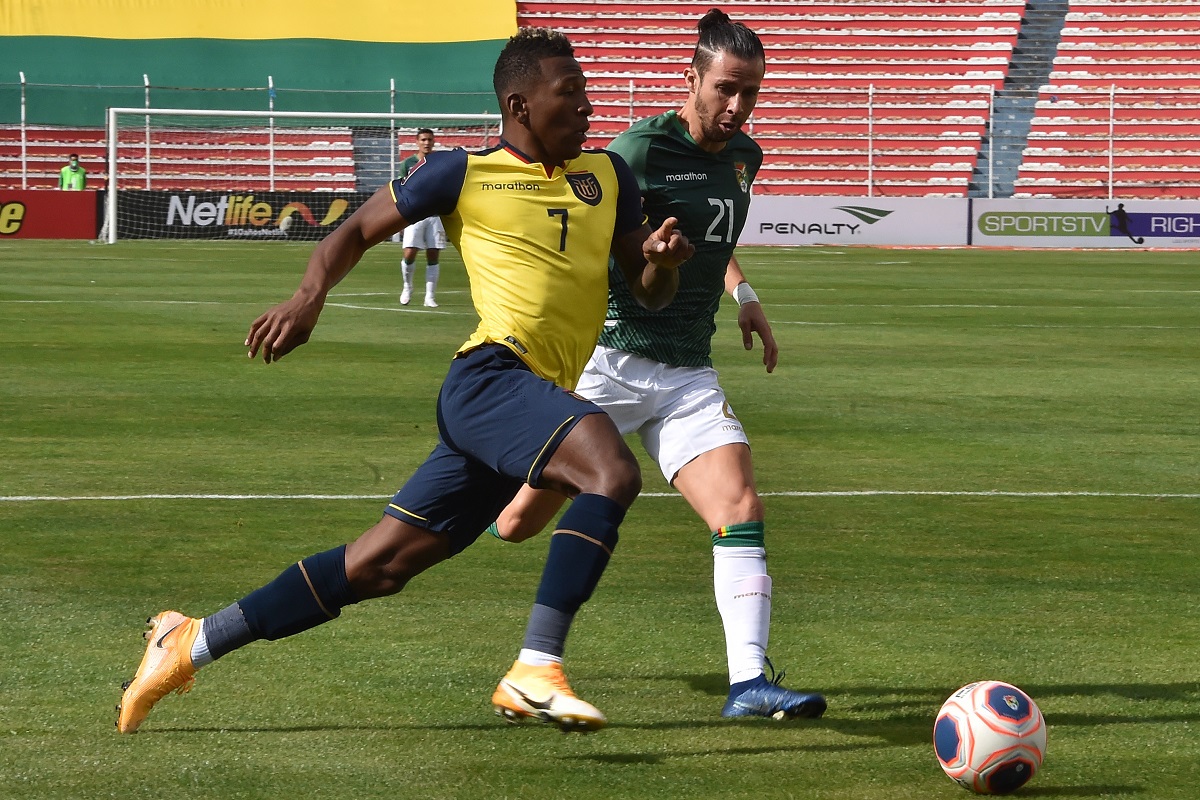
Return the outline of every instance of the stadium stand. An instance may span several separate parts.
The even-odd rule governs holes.
[[[1071,3],[1050,83],[1042,88],[1014,194],[1019,197],[1117,197],[1192,199],[1200,197],[1200,3],[1171,0],[1077,0]]]
[[[148,154],[144,132],[130,129],[118,147],[119,189],[266,190],[332,190],[355,188],[355,168],[350,128],[277,129],[273,135],[261,128],[225,129],[186,129],[152,130]],[[0,188],[20,188],[23,179],[29,188],[56,188],[59,171],[70,152],[77,152],[89,174],[89,186],[101,188],[107,180],[107,153],[103,129],[26,128],[26,172],[22,175],[20,130],[12,126],[0,129]]]
[[[965,197],[988,133],[993,95],[1005,86],[1026,7],[1020,0],[729,0],[720,6],[758,31],[769,51],[764,90],[749,129],[766,151],[756,190],[764,194]],[[1200,198],[1200,3],[1182,0],[1071,0],[1052,72],[1039,92],[1023,153],[1018,140],[1013,153],[1022,157],[1012,186],[1017,197],[1109,197]],[[695,22],[712,4],[682,0],[518,0],[518,25],[550,25],[569,34],[587,74],[594,108],[591,145],[603,146],[635,119],[680,106],[685,95],[681,76],[695,40]],[[149,186],[164,189],[355,189],[365,187],[362,143],[350,128],[277,130],[272,158],[264,131],[247,129],[195,137],[178,130],[151,141]],[[53,187],[69,152],[80,152],[93,186],[103,186],[106,156],[103,130],[27,127],[23,149],[18,128],[0,126],[0,188]],[[122,188],[146,188],[146,146],[134,134],[120,146]],[[491,131],[440,131],[440,147],[490,145]],[[397,129],[398,158],[412,145],[413,128]],[[386,139],[373,160],[390,160]]]
[[[990,93],[1003,83],[1025,5],[1018,0],[845,0],[841,2],[734,0],[720,7],[757,30],[768,49],[768,74],[750,129],[765,151],[765,161],[755,189],[763,193],[842,195],[964,196],[988,120]],[[523,0],[517,4],[519,25],[553,25],[570,35],[589,78],[589,93],[596,107],[592,143],[602,146],[636,118],[678,107],[685,97],[681,72],[691,55],[696,21],[711,4],[670,0],[630,0],[590,2]]]

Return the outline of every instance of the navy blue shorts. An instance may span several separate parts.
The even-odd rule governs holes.
[[[496,518],[524,483],[537,487],[542,470],[564,437],[584,415],[603,413],[598,406],[534,374],[512,351],[502,345],[484,345],[455,358],[443,383],[437,403],[439,441],[429,456],[396,494],[384,512],[411,525],[449,534],[452,555],[469,546]]]

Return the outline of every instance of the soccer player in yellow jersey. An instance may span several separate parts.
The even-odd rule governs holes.
[[[567,731],[592,731],[606,724],[602,712],[574,695],[561,669],[565,640],[574,615],[596,587],[617,541],[618,526],[641,488],[640,468],[611,420],[598,407],[571,392],[604,324],[610,252],[641,304],[658,309],[670,302],[678,284],[677,268],[694,250],[669,218],[654,232],[644,222],[636,180],[621,158],[603,151],[583,152],[591,112],[584,75],[565,36],[545,29],[523,29],[508,41],[497,61],[493,81],[502,111],[504,138],[499,147],[482,153],[434,152],[403,180],[383,188],[316,247],[294,297],[256,318],[245,341],[250,355],[273,363],[309,339],[330,289],[374,246],[410,224],[434,214],[442,216],[467,268],[480,324],[452,361],[438,398],[438,440],[433,452],[388,504],[380,521],[350,543],[303,559],[236,603],[202,620],[166,610],[150,620],[146,653],[118,708],[118,730],[133,733],[162,696],[190,688],[197,669],[254,640],[283,638],[336,618],[344,606],[398,592],[416,575],[467,548],[525,484],[554,489],[574,499],[552,541],[519,656],[492,696],[496,711],[511,720],[538,718]]]

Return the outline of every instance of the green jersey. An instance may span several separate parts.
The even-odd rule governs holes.
[[[63,167],[60,171],[59,189],[66,190],[83,191],[86,186],[86,172],[84,168],[78,165],[74,167],[68,165]]]
[[[399,166],[399,178],[406,178],[409,173],[416,165],[421,160],[422,156],[418,155],[412,155],[403,160]]]
[[[653,313],[637,304],[620,270],[610,261],[610,291],[606,325],[598,343],[674,366],[711,367],[711,338],[716,329],[715,318],[724,290],[724,274],[746,220],[750,199],[750,187],[762,163],[762,149],[747,135],[740,132],[717,154],[700,149],[674,111],[639,121],[615,139],[608,149],[620,155],[629,164],[638,180],[649,224],[654,230],[668,217],[677,217],[679,229],[696,248],[695,255],[679,268],[680,286],[670,306]]]

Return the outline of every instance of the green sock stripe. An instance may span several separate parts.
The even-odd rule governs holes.
[[[763,522],[748,522],[720,527],[712,533],[713,546],[744,547],[765,547],[765,526]]]

